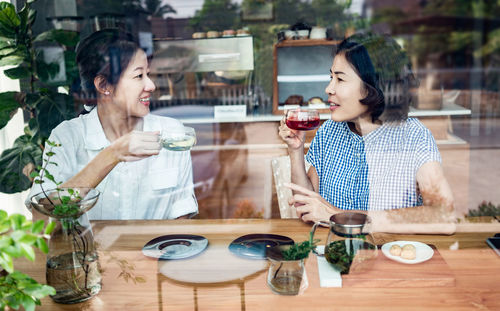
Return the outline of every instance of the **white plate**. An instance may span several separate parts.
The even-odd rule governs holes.
[[[428,260],[432,258],[434,252],[432,248],[426,244],[420,242],[412,241],[393,241],[395,242],[390,242],[383,245],[381,249],[384,255],[390,259],[401,263],[410,264],[415,264],[423,262]],[[401,247],[407,244],[410,244],[416,247],[416,258],[412,260],[404,259],[399,256],[394,256],[390,254],[390,247],[395,244]]]

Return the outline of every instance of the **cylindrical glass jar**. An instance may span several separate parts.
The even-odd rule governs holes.
[[[288,246],[275,246],[268,250],[267,254],[270,264],[268,271],[267,281],[268,285],[274,293],[284,295],[297,295],[303,293],[308,286],[308,281],[304,264],[306,258],[295,260],[285,260],[282,255],[281,250],[291,246],[287,245]]]
[[[268,272],[268,277],[267,282],[272,291],[278,294],[285,295],[297,295],[308,287],[308,282],[304,264],[304,259],[298,260],[283,260],[279,261],[270,259],[270,266]]]

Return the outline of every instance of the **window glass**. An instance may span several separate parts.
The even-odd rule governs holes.
[[[191,150],[194,183],[200,218],[277,218],[294,216],[285,200],[290,193],[280,185],[287,179],[280,170],[290,171],[282,157],[287,155],[287,147],[278,135],[278,128],[286,110],[298,106],[320,110],[322,123],[329,118],[329,104],[325,89],[329,82],[334,48],[343,38],[358,33],[389,34],[406,52],[419,85],[411,89],[413,103],[408,114],[417,118],[431,131],[441,155],[444,173],[451,187],[458,218],[465,215],[498,216],[500,208],[499,176],[500,138],[500,40],[500,5],[499,1],[333,0],[160,0],[153,1],[47,0],[36,2],[32,7],[39,12],[33,27],[34,36],[51,29],[71,30],[83,38],[98,30],[113,28],[130,33],[144,50],[150,62],[150,77],[156,86],[150,102],[151,114],[176,118],[196,130],[197,143]],[[93,98],[82,92],[75,60],[75,45],[70,43],[63,47],[52,40],[40,40],[35,46],[39,60],[38,76],[56,99],[53,107],[47,100],[44,114],[37,117],[44,139],[61,120],[76,117]],[[1,192],[15,192],[27,189],[30,180],[24,179],[11,187],[4,186]],[[29,79],[21,79],[21,88],[30,94],[32,85]],[[306,152],[315,134],[314,130],[306,133]],[[25,121],[30,122],[30,114],[25,112]],[[19,10],[24,1],[17,1],[16,5]]]

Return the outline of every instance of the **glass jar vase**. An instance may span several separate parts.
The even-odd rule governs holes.
[[[282,295],[297,295],[302,293],[308,286],[308,281],[304,264],[306,258],[295,260],[285,260],[282,255],[281,250],[291,246],[288,245],[284,246],[276,246],[267,251],[267,257],[270,261],[270,265],[268,271],[267,282],[269,287],[274,293]]]
[[[50,236],[46,267],[46,278],[47,284],[55,288],[56,294],[51,297],[55,302],[69,304],[84,301],[96,295],[101,290],[101,280],[100,267],[91,227],[86,212],[94,206],[100,194],[98,190],[91,188],[58,188],[44,191],[31,197],[31,207],[43,214],[49,216],[56,225]]]

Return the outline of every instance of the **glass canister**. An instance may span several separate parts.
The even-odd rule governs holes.
[[[96,295],[101,290],[101,278],[99,262],[92,231],[86,212],[94,206],[100,194],[98,190],[91,188],[70,189],[66,188],[58,188],[44,191],[31,197],[31,207],[43,214],[49,216],[56,225],[50,236],[46,267],[46,276],[47,284],[55,288],[56,294],[50,297],[56,302],[69,304],[84,301]]]
[[[314,224],[311,231],[313,235],[319,225],[329,226],[329,231],[324,251],[324,255],[327,261],[340,271],[341,274],[347,274],[353,271],[361,271],[369,268],[374,259],[377,255],[377,247],[371,234],[365,230],[370,221],[368,216],[362,213],[350,212],[337,213],[330,217],[329,223],[318,222]]]
[[[304,264],[305,258],[294,260],[285,260],[282,254],[282,250],[291,247],[288,245],[282,245],[273,247],[267,250],[267,258],[269,259],[270,263],[268,271],[267,282],[270,288],[274,293],[282,295],[297,295],[303,293],[308,286],[308,281]]]

